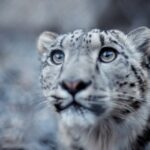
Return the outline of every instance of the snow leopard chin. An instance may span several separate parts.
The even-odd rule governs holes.
[[[97,119],[97,116],[95,115],[91,112],[90,111],[83,108],[77,109],[72,106],[72,107],[67,109],[62,112],[61,111],[60,118],[61,122],[67,126],[71,128],[73,127],[77,127],[88,128],[90,126],[94,125]]]

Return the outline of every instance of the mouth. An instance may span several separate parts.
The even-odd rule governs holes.
[[[86,104],[86,106],[79,102],[74,99],[69,102],[66,103],[68,104],[63,103],[65,100],[59,97],[53,96],[53,99],[54,97],[57,103],[54,104],[54,106],[57,112],[60,113],[71,108],[74,108],[74,110],[81,111],[82,113],[82,110],[86,110],[91,112],[95,114],[97,116],[98,116],[104,112],[105,110],[105,109],[104,105],[98,104],[100,105],[96,104],[90,104],[88,107]]]
[[[60,104],[62,103],[58,103],[54,104],[55,107],[57,112],[61,112],[70,108],[71,107],[73,107],[77,110],[84,109],[88,109],[88,108],[82,105],[74,100],[65,105]]]

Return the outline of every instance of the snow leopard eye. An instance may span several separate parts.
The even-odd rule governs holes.
[[[59,65],[63,63],[65,55],[64,52],[58,49],[57,50],[53,50],[50,55],[52,63],[57,64],[55,65]]]
[[[100,52],[99,56],[99,60],[102,62],[107,63],[111,62],[116,59],[117,55],[117,53],[116,49],[115,49],[111,47],[103,47]]]

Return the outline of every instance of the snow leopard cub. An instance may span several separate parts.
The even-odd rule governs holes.
[[[150,119],[150,94],[149,90],[150,86],[149,80],[150,56],[150,30],[146,27],[141,27],[127,34],[117,30],[102,31],[98,29],[94,29],[88,32],[85,32],[81,30],[75,30],[74,32],[60,35],[50,32],[45,32],[41,34],[38,40],[38,48],[41,60],[41,81],[43,93],[46,98],[49,105],[53,107],[58,114],[60,122],[60,138],[62,143],[68,147],[68,150],[80,149],[85,150],[150,150],[150,127],[149,123]]]

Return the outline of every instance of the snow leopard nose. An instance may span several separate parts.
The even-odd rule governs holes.
[[[86,82],[81,80],[70,81],[66,80],[61,82],[61,87],[66,90],[67,90],[67,93],[68,91],[71,95],[75,96],[74,95],[82,90],[86,89],[91,83],[91,81]]]

